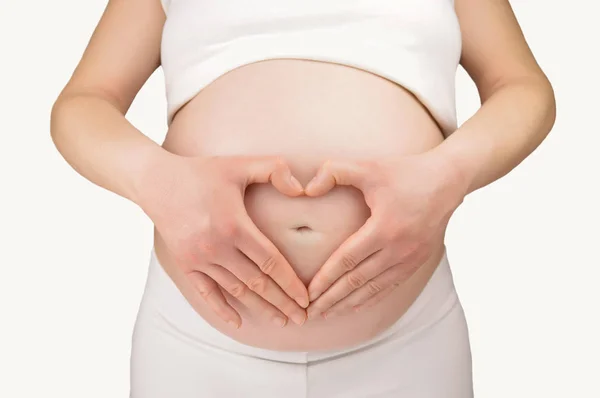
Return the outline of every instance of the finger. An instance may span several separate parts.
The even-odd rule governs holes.
[[[357,311],[372,307],[380,302],[391,294],[396,288],[403,283],[399,281],[394,283],[390,286],[374,296],[367,300],[364,304],[353,307],[356,312]]]
[[[245,180],[245,186],[257,183],[272,183],[274,187],[282,193],[291,196],[297,196],[303,194],[304,189],[300,182],[293,176],[289,167],[282,157],[271,156],[269,157],[249,157],[244,161],[243,170],[243,176]]]
[[[238,312],[228,303],[218,285],[213,279],[199,271],[193,271],[187,274],[188,277],[200,295],[204,300],[221,319],[237,329],[241,326],[241,318]]]
[[[341,244],[327,260],[319,270],[310,283],[308,289],[310,302],[315,300],[339,278],[347,272],[352,270],[360,263],[368,257],[382,248],[382,246],[379,242],[379,236],[376,234],[378,222],[371,216],[360,229]]]
[[[238,250],[236,250],[223,260],[224,265],[232,265],[227,268],[234,276],[246,285],[249,289],[281,311],[298,325],[302,325],[306,319],[306,312],[277,285],[269,275],[261,271],[248,257]]]
[[[366,301],[365,303],[346,308],[342,310],[335,310],[323,316],[326,318],[330,318],[334,316],[336,317],[358,312],[368,308],[372,307],[390,295],[401,283],[395,283],[390,286],[379,293],[378,293]]]
[[[321,166],[313,179],[309,182],[304,191],[307,196],[319,196],[324,194],[331,190],[335,185],[351,185],[362,190],[365,180],[369,173],[369,169],[366,162],[354,160],[341,160],[328,160]]]
[[[290,297],[294,299],[302,308],[306,308],[309,303],[307,289],[292,267],[271,241],[261,232],[247,215],[244,215],[245,221],[240,221],[240,238],[236,242],[238,249],[255,264],[255,268],[270,276],[273,281]]]
[[[228,293],[251,311],[255,315],[269,319],[277,326],[283,327],[287,324],[288,318],[273,306],[247,287],[247,286],[226,269],[219,265],[214,264],[210,264],[202,270],[208,275]]]
[[[328,310],[335,304],[369,281],[377,276],[388,268],[391,264],[384,251],[378,251],[370,256],[357,266],[354,270],[350,271],[340,278],[316,300],[311,303],[308,309],[308,317],[313,318]]]
[[[344,299],[338,302],[325,313],[325,318],[330,318],[351,309],[355,309],[364,304],[369,300],[393,285],[405,281],[413,273],[408,271],[406,265],[402,263],[390,268],[375,278],[370,280],[362,287],[356,290]]]

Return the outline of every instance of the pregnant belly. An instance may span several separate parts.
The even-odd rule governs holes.
[[[337,157],[370,159],[423,152],[439,144],[443,138],[438,127],[424,107],[410,93],[391,81],[361,70],[336,64],[303,60],[267,60],[243,66],[225,74],[205,88],[181,109],[175,117],[163,144],[164,148],[174,153],[187,156],[216,155],[279,155],[287,160],[295,176],[305,186],[325,159]],[[333,251],[365,222],[370,213],[361,192],[351,187],[337,187],[322,197],[287,197],[266,183],[249,186],[245,196],[245,203],[248,213],[258,227],[280,250],[306,285]],[[407,282],[371,310],[327,320],[309,320],[301,328],[290,322],[285,328],[278,328],[237,307],[243,318],[243,326],[238,330],[234,330],[215,316],[209,308],[188,289],[180,285],[180,290],[199,314],[216,328],[243,343],[270,349],[293,350],[331,349],[359,343],[375,335],[401,317],[423,288],[441,257],[443,242],[439,241],[438,252]],[[155,230],[155,248],[160,261],[172,277],[177,273],[158,234]]]

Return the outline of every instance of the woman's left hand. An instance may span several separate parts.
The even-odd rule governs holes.
[[[391,159],[371,160],[328,160],[323,164],[314,178],[306,187],[305,192],[307,196],[321,196],[337,185],[351,185],[361,190],[371,211],[371,215],[364,225],[344,242],[328,259],[309,284],[310,305],[307,310],[309,319],[323,314],[325,318],[352,310],[356,311],[377,303],[409,277],[431,256],[435,244],[443,235],[451,215],[462,202],[467,191],[465,179],[439,155],[433,151]]]

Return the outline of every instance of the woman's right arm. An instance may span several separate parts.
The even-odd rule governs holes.
[[[143,134],[127,121],[125,114],[144,83],[160,65],[160,44],[165,15],[159,0],[110,0],[74,72],[53,106],[51,116],[51,134],[56,147],[68,163],[80,174],[92,182],[136,203],[148,214],[188,275],[194,279],[201,295],[222,318],[239,326],[241,318],[226,301],[215,280],[221,280],[224,289],[258,311],[273,317],[282,315],[276,308],[288,316],[297,316],[304,310],[295,302],[307,301],[306,289],[284,258],[250,221],[243,206],[243,192],[248,184],[272,182],[283,193],[295,195],[301,192],[292,184],[288,167],[276,158],[184,158],[169,152]],[[235,257],[225,255],[239,250],[253,261],[229,261]],[[216,261],[226,269],[215,271],[206,267]]]
[[[136,129],[124,116],[139,90],[150,76],[160,65],[160,39],[165,17],[157,1],[143,0],[111,0],[108,5],[85,50],[83,55],[72,76],[60,94],[53,107],[51,115],[51,135],[56,146],[67,162],[79,173],[94,183],[137,203],[139,182],[146,171],[153,167],[153,163],[168,155],[167,151]]]

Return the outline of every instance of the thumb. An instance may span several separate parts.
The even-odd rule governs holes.
[[[298,180],[293,176],[289,167],[285,160],[277,156],[267,156],[263,157],[253,157],[245,158],[243,167],[242,168],[246,183],[246,186],[256,183],[271,183],[279,191],[284,194],[291,196],[297,196],[303,193],[304,189]]]
[[[319,169],[316,175],[308,184],[305,189],[306,196],[318,196],[323,195],[329,191],[337,185],[350,185],[362,190],[367,172],[367,168],[365,163],[360,161],[344,160],[339,159],[337,160],[327,160]]]

